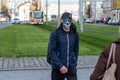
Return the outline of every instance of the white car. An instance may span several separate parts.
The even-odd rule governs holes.
[[[13,24],[20,24],[20,19],[18,18],[14,18],[12,21]]]
[[[93,20],[88,18],[88,19],[85,20],[86,23],[93,23]]]

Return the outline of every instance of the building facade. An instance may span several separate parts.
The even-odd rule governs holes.
[[[0,12],[1,14],[2,2],[2,1],[0,0]]]
[[[17,8],[18,12],[17,10],[18,14],[18,16],[21,21],[29,21],[30,17],[29,19],[30,15],[31,7],[31,3],[29,1],[25,1],[27,2],[24,2],[18,5]]]
[[[103,11],[105,15],[105,17],[112,17],[110,18],[120,20],[120,0],[107,0],[103,1],[102,7],[103,9]]]
[[[71,5],[73,6],[69,5],[60,5],[60,15],[62,15],[62,13],[66,12],[70,12],[72,15],[74,20],[78,20],[78,9],[80,7],[76,4]],[[49,4],[48,9],[48,20],[51,21],[51,15],[57,15],[58,17],[58,5],[56,4]],[[44,13],[46,13],[46,9],[44,7]]]

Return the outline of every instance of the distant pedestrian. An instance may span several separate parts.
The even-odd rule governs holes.
[[[109,46],[104,49],[99,57],[98,61],[93,72],[90,77],[90,80],[102,80],[104,72],[105,72],[107,64],[108,59],[111,46],[110,44]],[[120,38],[114,42],[112,42],[116,44],[115,55],[115,62],[117,65],[117,69],[115,73],[116,80],[120,80]],[[109,68],[113,62],[113,58],[112,60],[111,58],[110,63]]]
[[[62,21],[58,29],[59,34],[58,41],[56,39],[56,30],[55,30],[51,32],[49,46],[50,44],[49,50],[50,48],[50,54],[52,62],[51,65],[52,67],[51,80],[65,80],[66,77],[67,79],[68,80],[77,80],[77,71],[76,69],[78,56],[79,44],[79,39],[78,34],[76,30],[76,26],[72,23],[72,15],[70,13],[66,12],[62,14],[61,21]]]

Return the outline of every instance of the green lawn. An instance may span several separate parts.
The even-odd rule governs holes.
[[[80,33],[80,52],[78,52],[82,55],[96,55],[100,54],[102,50],[114,41],[119,37],[118,31],[118,27],[108,26],[97,26],[85,25],[84,28],[84,32],[82,33]]]
[[[9,57],[14,56],[20,57],[21,56],[45,56],[47,53],[47,49],[49,37],[51,31],[56,28],[57,24],[55,23],[49,23],[48,26],[42,25],[36,25],[24,24],[20,24],[9,27],[3,28],[5,29],[0,29],[0,56],[5,56]],[[99,26],[87,25],[87,23],[84,27],[84,32],[82,33],[79,31],[79,24],[76,24],[78,27],[77,29],[79,33],[80,41],[80,47],[79,54],[82,55],[99,55],[100,53],[103,49],[104,48],[119,37],[118,31],[118,27],[106,26]]]

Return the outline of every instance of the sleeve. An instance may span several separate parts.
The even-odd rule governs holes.
[[[56,52],[57,46],[56,34],[55,31],[53,31],[50,36],[50,43],[49,41],[50,45],[50,54],[52,62],[52,65],[54,65],[58,67],[60,69],[63,65],[57,55],[57,50]]]
[[[102,77],[104,76],[102,76],[104,73],[106,69],[107,62],[109,54],[110,49],[110,45],[109,47],[105,48],[101,54],[100,55],[94,70],[90,77],[90,80],[102,80]]]
[[[74,34],[76,35],[75,38],[75,44],[74,48],[76,56],[76,59],[78,59],[78,55],[79,47],[79,36],[77,32]]]

